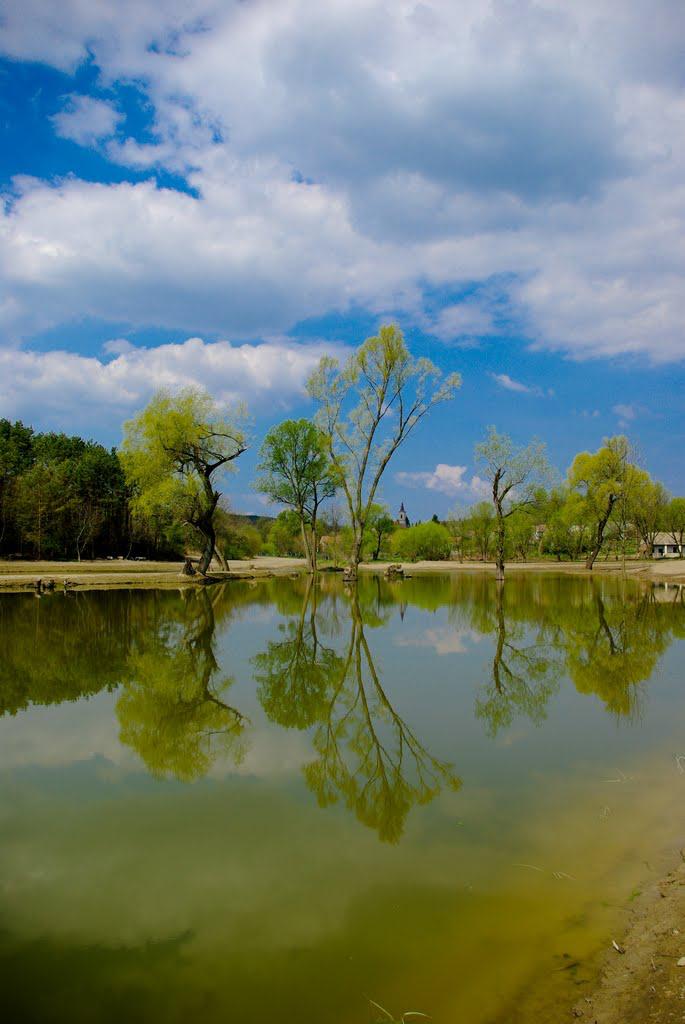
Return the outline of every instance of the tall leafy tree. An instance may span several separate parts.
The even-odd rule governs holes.
[[[632,485],[629,489],[627,515],[634,525],[641,540],[646,557],[651,557],[657,533],[661,531],[665,524],[666,513],[669,503],[669,496],[664,486],[659,482],[652,481],[646,472],[635,467],[633,475]]]
[[[506,521],[513,515],[534,506],[538,499],[538,492],[552,474],[546,458],[544,444],[535,440],[525,447],[517,446],[509,436],[497,433],[495,427],[490,427],[486,439],[475,446],[475,456],[492,488],[492,499],[496,520],[496,576],[501,582],[504,578],[505,567]]]
[[[315,572],[317,567],[317,522],[319,509],[323,501],[334,495],[336,487],[324,439],[317,427],[309,419],[287,420],[268,431],[260,450],[260,461],[257,468],[259,474],[254,485],[257,490],[264,494],[273,502],[294,510],[298,517],[309,571]]]
[[[380,481],[393,455],[435,404],[452,399],[461,382],[458,374],[451,374],[441,382],[440,372],[428,359],[414,359],[407,349],[401,330],[395,324],[381,327],[378,335],[370,338],[350,357],[342,369],[336,359],[325,356],[307,383],[309,392],[319,405],[317,422],[323,432],[337,482],[345,496],[353,537],[349,574],[355,579],[362,552],[366,529]]]
[[[582,452],[576,456],[569,470],[568,477],[569,486],[583,499],[578,512],[591,524],[593,537],[585,564],[587,569],[592,569],[604,543],[607,524],[624,502],[633,479],[630,460],[630,445],[626,436],[620,435],[605,440],[604,445],[596,453]]]
[[[121,456],[127,479],[133,490],[132,508],[144,514],[171,510],[200,536],[202,548],[198,569],[203,576],[208,572],[216,547],[215,513],[222,493],[217,488],[217,480],[247,448],[244,410],[240,407],[230,411],[221,409],[206,391],[192,387],[175,394],[159,391],[143,411],[126,424]]]

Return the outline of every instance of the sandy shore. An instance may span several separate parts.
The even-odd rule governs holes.
[[[598,987],[592,995],[581,999],[572,1009],[570,1017],[593,1024],[668,1024],[685,1021],[685,862],[658,883],[650,887],[631,908],[625,934],[618,939],[618,950],[613,945],[605,954]],[[680,855],[685,860],[685,850]]]
[[[55,589],[63,589],[65,579],[70,589],[100,589],[114,587],[134,587],[149,588],[191,586],[198,583],[191,578],[181,576],[182,562],[142,562],[118,560],[97,560],[77,562],[42,562],[0,561],[0,590],[34,590],[38,580],[55,582]],[[285,575],[306,570],[305,559],[259,556],[249,560],[231,562],[228,574],[213,566],[212,577],[224,580],[257,578],[269,575]],[[626,563],[626,576],[657,582],[685,584],[685,560],[631,561]],[[494,563],[443,561],[421,561],[402,564],[407,575],[458,573],[495,573]],[[508,563],[508,573],[537,573],[590,575],[582,562],[529,561]],[[622,563],[614,561],[596,562],[592,575],[622,574]],[[361,572],[384,573],[388,562],[370,562],[360,565]]]
[[[35,590],[38,579],[44,584],[54,580],[55,589],[69,589],[148,588],[174,588],[197,585],[198,579],[181,575],[183,562],[149,562],[96,560],[77,562],[34,562],[0,561],[0,591],[16,591]],[[286,575],[305,570],[304,559],[286,558],[256,558],[249,561],[232,561],[228,574],[217,567],[212,567],[212,577],[223,580],[259,578],[271,575]]]

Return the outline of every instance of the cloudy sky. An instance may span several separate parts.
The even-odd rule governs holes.
[[[400,322],[413,351],[463,375],[463,388],[454,403],[437,411],[398,459],[383,492],[392,507],[404,498],[411,516],[424,517],[480,496],[472,447],[489,422],[523,441],[540,435],[562,472],[577,449],[597,447],[604,436],[625,431],[638,443],[648,468],[676,492],[685,492],[685,342],[685,4],[678,0],[318,0],[1,0],[0,5],[0,170],[3,198],[0,233],[0,415],[117,443],[124,418],[143,405],[156,386],[198,382],[226,401],[244,397],[253,412],[256,436],[284,414],[310,415],[302,383],[323,352],[359,343],[388,318]],[[254,458],[249,454],[232,486],[236,509],[257,509],[249,488]]]

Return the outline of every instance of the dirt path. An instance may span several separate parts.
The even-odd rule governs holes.
[[[626,934],[617,941],[622,953],[612,947],[605,956],[599,985],[594,994],[579,1001],[572,1009],[572,1018],[592,1024],[682,1024],[685,1020],[685,861],[664,879],[646,891],[631,911]]]

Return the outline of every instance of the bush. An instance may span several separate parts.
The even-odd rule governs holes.
[[[446,527],[441,524],[430,521],[396,531],[392,538],[392,547],[393,555],[402,560],[416,560],[420,559],[435,560],[447,560],[450,555],[452,543],[450,534]]]

